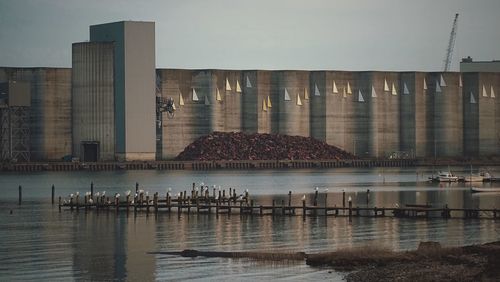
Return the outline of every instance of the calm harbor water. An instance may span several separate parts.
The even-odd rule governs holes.
[[[169,186],[174,193],[190,189],[193,183],[236,188],[239,194],[248,188],[251,196],[258,204],[269,204],[273,200],[286,199],[289,190],[293,191],[293,202],[298,205],[303,194],[311,203],[315,187],[319,187],[321,206],[328,188],[328,205],[342,205],[342,189],[353,198],[354,205],[366,206],[366,190],[370,189],[369,206],[386,207],[408,204],[430,204],[434,206],[500,208],[500,193],[472,195],[467,184],[457,183],[442,185],[425,181],[432,172],[430,168],[386,169],[342,169],[326,170],[226,171],[199,172],[195,171],[125,171],[103,172],[45,172],[26,174],[0,173],[0,280],[5,281],[37,279],[41,280],[198,280],[202,281],[219,280],[320,280],[341,281],[344,274],[330,271],[326,268],[311,268],[302,263],[273,264],[241,259],[207,258],[187,258],[147,253],[154,251],[179,251],[185,249],[224,251],[299,251],[312,252],[333,251],[337,249],[375,245],[395,250],[415,249],[420,241],[438,241],[445,245],[465,245],[500,240],[500,223],[493,220],[433,219],[353,218],[352,222],[342,217],[303,217],[219,215],[182,215],[161,213],[157,215],[144,213],[84,212],[58,211],[57,207],[50,204],[51,184],[56,186],[56,195],[66,196],[77,191],[84,195],[94,181],[94,191],[105,191],[109,195],[134,189],[136,181],[151,194],[157,192],[164,196]],[[23,185],[23,205],[17,206],[18,185]],[[458,174],[466,175],[469,168],[452,168]],[[491,168],[493,174],[497,175],[500,168]]]

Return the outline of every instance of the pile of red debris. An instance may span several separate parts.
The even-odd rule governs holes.
[[[176,160],[196,160],[201,161],[224,160],[305,160],[330,159],[351,159],[356,158],[351,154],[346,152],[338,148],[312,138],[305,137],[274,134],[256,134],[213,132],[212,134],[200,138],[189,145],[176,157]]]

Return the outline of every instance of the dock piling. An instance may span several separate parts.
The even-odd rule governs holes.
[[[55,189],[54,183],[51,188],[52,188],[51,191],[52,189],[51,194],[51,201],[52,205],[54,205]]]
[[[19,194],[19,198],[18,205],[21,205],[22,199],[22,187],[23,186],[19,185],[18,190]]]

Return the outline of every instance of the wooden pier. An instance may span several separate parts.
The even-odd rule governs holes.
[[[345,193],[343,193],[343,206],[327,206],[326,193],[324,205],[318,205],[318,190],[314,195],[313,205],[306,205],[305,195],[301,201],[301,205],[292,204],[292,191],[288,195],[288,201],[282,200],[277,203],[274,199],[271,205],[260,205],[251,200],[247,190],[244,194],[237,196],[235,189],[230,189],[226,195],[226,190],[218,190],[214,189],[210,192],[207,186],[199,191],[194,188],[189,195],[186,191],[179,193],[174,197],[169,193],[162,197],[157,193],[150,195],[146,192],[136,189],[134,196],[129,193],[124,197],[119,194],[112,196],[94,194],[88,191],[81,200],[80,195],[75,194],[64,200],[59,196],[59,211],[63,208],[73,211],[84,210],[98,210],[155,213],[176,213],[179,217],[183,214],[225,214],[229,216],[233,214],[248,215],[299,216],[317,216],[354,217],[384,217],[391,216],[399,218],[433,218],[496,219],[500,217],[500,209],[481,209],[449,208],[447,204],[443,207],[435,207],[428,205],[419,205],[409,204],[402,207],[385,207],[353,206],[350,196],[346,206]]]

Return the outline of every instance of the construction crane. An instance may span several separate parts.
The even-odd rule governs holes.
[[[450,36],[446,53],[446,57],[444,61],[444,72],[449,71],[451,64],[453,52],[453,49],[455,44],[457,28],[457,22],[459,14],[457,13],[456,12],[455,17],[453,23],[452,30]]]

